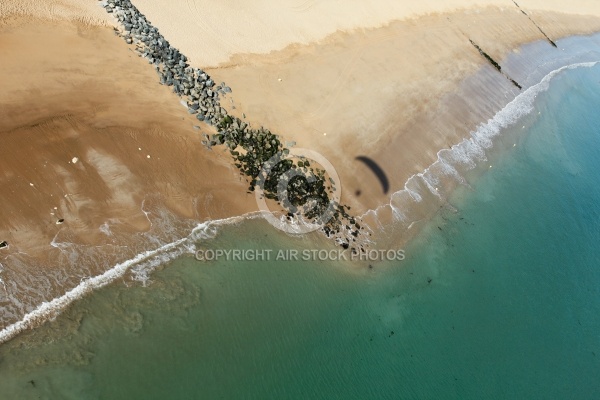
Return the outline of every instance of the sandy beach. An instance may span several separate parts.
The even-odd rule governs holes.
[[[103,235],[97,229],[109,219],[117,219],[133,230],[147,230],[148,220],[140,208],[146,195],[157,193],[163,195],[166,205],[185,218],[212,219],[253,211],[253,203],[244,201],[245,187],[226,158],[215,152],[209,152],[200,144],[201,130],[193,128],[197,122],[166,87],[157,84],[155,73],[106,28],[85,27],[67,22],[24,23],[3,28],[2,49],[12,55],[3,63],[2,86],[2,156],[0,161],[3,178],[2,226],[0,234],[17,251],[31,252],[48,244],[59,230],[67,228],[83,241],[93,243],[95,235]],[[64,225],[56,225],[57,219],[65,219]],[[204,132],[210,132],[209,127],[203,126]]]
[[[238,0],[232,0],[216,3],[205,0],[173,0],[165,10],[163,3],[149,0],[139,0],[134,3],[163,33],[195,63],[206,67],[227,64],[234,55],[253,54],[266,54],[283,49],[293,44],[303,45],[328,41],[332,34],[342,32],[358,33],[367,30],[384,27],[395,21],[406,21],[409,26],[417,27],[421,24],[420,17],[439,15],[465,10],[472,16],[463,28],[469,25],[479,25],[477,15],[489,6],[499,11],[508,11],[496,21],[498,28],[509,18],[517,18],[509,12],[518,11],[512,0],[430,0],[415,2],[384,0],[373,2],[352,0],[341,3],[337,1],[291,0],[278,1],[262,0],[249,3]],[[600,6],[594,0],[581,0],[570,2],[558,0],[524,0],[517,2],[519,6],[550,30],[550,23],[561,22],[543,17],[542,11],[584,16],[600,16]],[[530,28],[523,24],[517,32],[500,31],[504,34],[517,36]],[[521,36],[520,41],[527,41],[527,36]],[[507,39],[499,38],[500,44]]]
[[[316,149],[334,165],[342,180],[343,200],[359,215],[389,203],[391,194],[402,189],[409,177],[424,170],[436,160],[438,151],[458,143],[522,91],[509,81],[517,78],[496,72],[478,48],[500,64],[527,42],[548,40],[548,52],[559,54],[564,49],[551,47],[550,41],[600,31],[600,3],[582,0],[566,3],[559,1],[471,1],[421,2],[417,5],[383,1],[374,6],[355,1],[340,6],[337,2],[288,1],[275,3],[263,0],[247,5],[237,1],[213,4],[203,1],[152,2],[141,0],[133,2],[171,43],[189,57],[192,67],[203,68],[218,82],[224,81],[234,92],[220,103],[230,114],[244,119],[256,127],[264,126],[301,147]],[[3,321],[13,320],[40,300],[64,291],[72,283],[69,279],[53,278],[49,289],[28,304],[27,298],[40,281],[34,279],[11,286],[11,278],[20,272],[11,262],[21,254],[41,262],[26,265],[25,272],[39,279],[54,274],[46,253],[59,233],[71,242],[91,246],[107,244],[107,228],[114,236],[146,232],[153,227],[143,202],[150,197],[160,199],[161,206],[182,220],[204,221],[240,215],[257,210],[253,195],[247,193],[247,183],[232,164],[229,156],[217,148],[209,152],[201,143],[201,134],[215,131],[189,114],[169,87],[160,85],[153,67],[112,31],[116,21],[95,1],[62,0],[41,5],[32,1],[12,1],[0,4],[0,50],[3,54],[0,102],[0,178],[2,186],[0,217],[0,241],[7,241],[11,247],[2,251],[4,293],[0,300],[7,305],[17,298],[25,304]],[[363,154],[377,161],[390,179],[390,190],[385,194],[370,170],[355,159]],[[485,83],[490,95],[471,96],[476,82]],[[531,59],[528,66],[535,70],[535,60]]]
[[[522,43],[553,38],[596,32],[600,29],[600,6],[587,0],[567,5],[560,1],[476,1],[420,2],[416,4],[382,1],[368,7],[357,1],[344,5],[343,13],[335,2],[259,2],[250,6],[233,1],[216,6],[200,1],[178,1],[165,12],[159,3],[142,0],[135,4],[195,65],[214,67],[207,70],[218,82],[223,81],[233,88],[231,113],[239,117],[245,115],[254,126],[265,126],[302,147],[317,149],[333,163],[341,177],[345,200],[360,214],[389,202],[390,194],[403,188],[408,178],[422,171],[435,161],[439,150],[456,144],[505,105],[491,93],[487,105],[462,96],[460,105],[452,95],[463,80],[489,64],[470,43],[471,39],[499,63]],[[360,154],[375,159],[390,177],[390,192],[384,194],[371,171],[355,160]],[[504,86],[504,76],[491,71],[489,85],[496,85],[503,98],[513,98],[517,93]]]
[[[82,278],[96,275],[137,254],[189,233],[189,225],[183,226],[176,221],[204,221],[245,214],[256,209],[253,196],[246,193],[247,185],[222,152],[207,150],[201,143],[201,132],[210,133],[212,128],[200,125],[167,87],[158,84],[155,72],[123,43],[110,28],[62,20],[35,20],[19,17],[4,21],[0,29],[0,49],[6,56],[2,63],[0,106],[0,129],[3,145],[0,151],[0,180],[2,184],[0,219],[0,240],[9,243],[0,256],[2,324],[17,319],[42,301],[51,299],[79,283]],[[162,208],[173,214],[159,229]]]
[[[466,77],[489,65],[467,39],[472,39],[496,60],[502,60],[522,43],[543,39],[539,31],[519,10],[488,7],[477,12],[469,11],[430,15],[419,18],[418,22],[394,22],[385,27],[349,34],[339,33],[327,38],[318,45],[296,45],[267,55],[235,56],[230,63],[208,71],[213,75],[231,85],[237,113],[246,113],[254,124],[261,122],[297,142],[298,146],[318,149],[335,165],[342,181],[345,199],[359,212],[375,209],[389,200],[370,170],[355,160],[357,156],[366,155],[377,161],[390,178],[390,193],[401,190],[409,177],[424,170],[436,160],[438,151],[456,144],[505,105],[497,97],[504,99],[513,98],[518,93],[502,75],[490,68],[487,72],[490,93],[486,104],[463,95],[458,100],[452,96]],[[600,28],[599,19],[594,17],[566,16],[550,12],[537,14],[550,37],[559,38],[574,34],[590,33]]]

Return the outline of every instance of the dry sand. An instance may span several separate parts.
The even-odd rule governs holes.
[[[133,2],[165,36],[197,65],[214,66],[227,62],[235,54],[263,54],[283,49],[292,43],[303,44],[318,42],[339,31],[350,32],[382,27],[394,21],[412,19],[423,15],[444,13],[467,9],[475,12],[488,6],[514,11],[516,7],[512,0],[423,0],[417,1],[379,0],[375,1],[355,0],[329,0],[325,1],[307,0],[257,0],[253,1],[233,0],[212,1],[208,0],[137,0]],[[571,14],[600,16],[600,2],[593,0],[523,0],[516,2],[535,18],[538,10],[552,11]]]
[[[86,25],[101,25],[108,26],[112,24],[112,19],[103,8],[99,7],[98,2],[87,0],[4,0],[0,2],[0,24],[14,22],[21,23],[25,20],[35,20],[40,19],[54,21],[74,21],[82,23]]]

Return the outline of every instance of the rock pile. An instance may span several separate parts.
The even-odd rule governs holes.
[[[289,154],[278,136],[263,128],[253,129],[237,117],[230,116],[220,104],[220,96],[231,92],[230,88],[223,83],[217,85],[205,71],[190,66],[187,57],[174,48],[129,0],[104,0],[100,4],[117,18],[123,29],[114,29],[128,44],[133,45],[140,56],[146,58],[158,73],[161,84],[173,87],[173,91],[184,100],[190,114],[195,114],[197,119],[215,127],[218,133],[211,136],[204,135],[203,144],[209,147],[220,145],[226,146],[234,159],[235,166],[249,179],[249,191],[255,191],[259,175],[265,163],[279,154],[285,155]],[[314,170],[307,161],[294,161],[286,159],[273,166],[271,173],[265,181],[263,190],[267,198],[277,200],[277,187],[279,180],[288,178],[284,174],[292,168],[301,169],[304,176],[295,176],[288,184],[288,204],[284,205],[290,218],[297,216],[313,220],[324,212],[330,204],[331,187],[326,179],[324,171],[319,169]],[[322,229],[328,237],[333,237],[345,248],[352,247],[354,251],[358,251],[351,243],[360,243],[357,239],[362,229],[348,213],[349,208],[339,204],[335,204],[333,216]],[[311,199],[311,207],[307,209],[301,206]],[[362,246],[356,246],[362,250]]]
[[[129,44],[135,45],[136,51],[153,65],[159,76],[161,84],[173,87],[175,93],[186,100],[189,113],[197,115],[197,119],[216,126],[227,114],[226,110],[220,106],[219,95],[231,92],[230,88],[223,83],[217,85],[205,72],[200,69],[190,67],[186,56],[173,47],[129,0],[108,0],[100,2],[107,12],[113,13],[123,28],[116,31]]]

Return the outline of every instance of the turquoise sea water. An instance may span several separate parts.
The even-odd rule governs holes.
[[[538,97],[534,111],[500,137],[488,162],[468,178],[472,187],[459,189],[449,201],[457,211],[442,211],[406,249],[407,259],[349,273],[343,263],[294,261],[201,263],[190,258],[181,258],[155,274],[149,288],[123,282],[101,290],[80,301],[52,322],[0,347],[0,399],[439,399],[600,399],[600,112],[600,66],[563,72],[553,80],[550,89]],[[262,221],[249,221],[227,228],[203,247],[216,248],[313,249],[317,238],[294,239],[281,234]]]

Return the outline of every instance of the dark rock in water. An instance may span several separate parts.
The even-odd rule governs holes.
[[[0,242],[0,249],[8,248],[9,244],[8,246],[8,242],[4,241]]]

